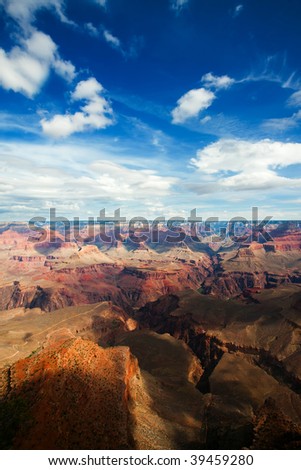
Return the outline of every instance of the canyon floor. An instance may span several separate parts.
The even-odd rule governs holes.
[[[157,242],[124,242],[126,233],[113,243],[104,243],[99,235],[90,240],[87,227],[83,226],[81,243],[70,233],[68,241],[62,232],[50,233],[54,241],[32,238],[25,224],[0,224],[0,447],[7,449],[301,449],[301,230],[298,224],[278,223],[273,227],[270,241],[235,240],[195,243],[191,237],[176,243],[166,243],[166,230],[160,229]]]

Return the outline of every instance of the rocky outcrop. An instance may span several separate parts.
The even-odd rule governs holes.
[[[81,266],[69,268],[65,268],[57,269],[54,274],[54,278],[57,275],[64,274],[76,276],[82,276],[88,274],[96,275],[101,274],[103,275],[104,269],[108,275],[111,272],[115,274],[121,271],[117,264],[111,263],[99,263],[97,264],[91,264],[87,266]]]
[[[199,362],[186,345],[167,335],[159,335],[149,332],[129,332],[122,342],[126,345],[103,349],[92,342],[73,337],[64,330],[49,337],[47,343],[29,357],[18,361],[0,375],[0,442],[1,448],[29,449],[166,449],[199,448],[202,444],[200,431],[202,424],[204,406],[203,397],[194,386],[203,372]],[[141,370],[136,359],[131,353],[129,347],[134,350],[141,362]],[[145,356],[145,346],[149,352]]]
[[[23,307],[26,308],[40,308],[45,311],[49,312],[61,308],[74,305],[74,300],[72,297],[71,293],[69,293],[63,288],[56,290],[49,288],[43,288],[39,286],[27,287],[26,288],[20,285],[17,281],[11,286],[4,287],[0,289],[0,310],[6,310]]]
[[[182,293],[178,295],[165,296],[153,303],[149,303],[139,310],[135,316],[142,328],[149,328],[162,334],[168,333],[184,341],[197,356],[202,364],[203,372],[197,386],[207,399],[203,432],[205,436],[205,449],[234,449],[246,447],[262,448],[257,433],[257,423],[255,417],[267,397],[271,397],[275,402],[288,430],[301,427],[301,379],[299,363],[301,354],[300,333],[300,326],[290,319],[296,317],[300,299],[295,293],[289,298],[285,289],[286,309],[287,318],[275,313],[275,306],[282,302],[260,305],[248,305],[243,308],[239,302],[231,301],[227,308],[223,301],[192,293]],[[279,436],[270,442],[277,443],[277,449],[286,448],[293,440],[282,430]],[[281,435],[287,443],[281,446]],[[294,447],[300,444],[292,443]]]
[[[142,328],[149,328],[160,333],[168,333],[176,338],[184,341],[200,359],[205,372],[203,379],[210,374],[225,352],[240,352],[253,357],[258,365],[285,383],[288,387],[301,393],[301,372],[297,366],[297,362],[301,351],[301,345],[299,337],[301,330],[299,324],[290,320],[299,304],[299,298],[293,295],[287,303],[287,317],[269,313],[269,308],[275,309],[274,304],[270,307],[268,301],[266,306],[247,305],[242,308],[240,302],[230,304],[227,309],[221,306],[221,301],[187,291],[178,295],[163,296],[155,302],[147,304],[135,313],[135,317]],[[293,344],[290,346],[290,337]]]
[[[300,251],[301,249],[301,234],[298,232],[291,232],[293,233],[286,234],[282,236],[274,236],[272,242],[268,242],[267,245],[270,246],[274,246],[275,250],[275,251],[282,252]]]
[[[55,339],[39,353],[16,363],[10,368],[9,383],[9,392],[0,402],[0,432],[1,448],[30,449],[122,449],[133,448],[129,403],[131,399],[131,382],[139,370],[137,361],[130,353],[128,348],[122,347],[104,350],[91,342],[65,337]]]
[[[301,273],[291,254],[291,268],[284,267],[288,262],[286,253],[280,254],[278,248],[283,251],[296,249],[301,239],[300,233],[295,231],[280,233],[276,232],[273,241],[266,243],[234,243],[226,250],[216,253],[201,244],[196,246],[191,243],[166,243],[164,230],[159,232],[159,244],[149,243],[123,245],[119,248],[92,244],[79,246],[72,238],[70,242],[63,241],[63,235],[57,234],[54,243],[47,241],[36,244],[28,242],[29,232],[24,231],[26,227],[21,227],[19,232],[9,228],[0,235],[0,241],[7,252],[7,259],[3,269],[10,273],[10,279],[22,280],[24,284],[19,293],[11,289],[3,279],[6,290],[1,292],[0,308],[4,309],[22,306],[30,307],[37,306],[48,312],[64,306],[110,300],[127,310],[143,306],[148,301],[153,301],[162,295],[176,293],[184,289],[202,289],[202,293],[229,299],[237,297],[253,303],[253,294],[261,290],[287,284],[301,282]],[[273,251],[278,253],[273,262]],[[41,286],[43,292],[37,290],[37,285]],[[38,265],[38,273],[34,272]]]
[[[139,279],[150,280],[150,279],[155,280],[162,280],[166,279],[170,276],[176,276],[177,274],[176,272],[168,273],[168,272],[153,270],[144,270],[135,268],[131,268],[125,267],[120,275],[124,276],[128,276],[127,275],[135,277]]]
[[[260,408],[256,414],[254,421],[254,438],[251,447],[252,449],[273,450],[277,449],[288,450],[301,450],[301,426],[296,424],[290,419],[282,413],[274,399],[268,398]]]
[[[0,310],[22,307],[29,308],[38,307],[48,312],[61,308],[74,305],[89,304],[105,301],[111,301],[122,308],[130,312],[133,307],[140,307],[149,301],[153,301],[162,295],[174,293],[186,288],[195,289],[199,287],[208,274],[208,267],[189,265],[182,268],[166,268],[156,269],[151,267],[147,269],[132,267],[123,267],[116,263],[102,263],[55,269],[56,259],[50,259],[45,261],[44,265],[50,267],[50,271],[44,274],[43,285],[27,286],[21,285],[17,280],[14,285],[0,288]]]
[[[238,296],[242,293],[248,293],[248,291],[257,292],[264,289],[273,288],[288,284],[297,284],[301,283],[301,272],[292,273],[278,274],[266,272],[247,272],[233,271],[231,272],[221,272],[215,277],[210,277],[205,280],[202,286],[203,293],[216,295],[225,298],[231,298]]]
[[[30,263],[42,263],[45,261],[45,257],[43,256],[19,256],[16,255],[12,256],[11,260],[16,261]]]

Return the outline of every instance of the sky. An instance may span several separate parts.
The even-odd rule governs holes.
[[[37,216],[48,217],[50,208],[56,208],[57,215],[82,218],[95,217],[104,207],[109,217],[118,207],[124,217],[188,217],[193,208],[201,218],[217,217],[224,221],[236,216],[251,218],[251,207],[259,207],[260,217],[271,216],[275,219],[301,219],[301,132],[301,34],[300,29],[301,1],[295,0],[142,0],[0,0],[0,220],[27,220]]]

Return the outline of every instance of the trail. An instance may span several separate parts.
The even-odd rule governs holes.
[[[85,311],[85,312],[74,315],[58,322],[43,330],[38,332],[31,336],[31,338],[46,332],[47,331],[52,329],[58,325],[59,325],[67,321],[71,321],[70,320],[87,314],[90,313],[98,308],[102,303],[102,301],[95,306],[89,310]]]

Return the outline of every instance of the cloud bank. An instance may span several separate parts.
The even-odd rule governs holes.
[[[50,207],[71,211],[88,204],[89,208],[95,210],[101,209],[100,204],[106,204],[111,201],[133,202],[136,208],[137,200],[148,202],[154,198],[168,196],[172,189],[173,185],[177,183],[177,178],[163,175],[142,165],[136,168],[130,165],[114,160],[113,155],[97,146],[97,148],[90,148],[87,156],[87,148],[85,144],[74,146],[65,144],[43,145],[15,142],[0,142],[0,158],[5,177],[0,177],[1,208],[8,207],[8,211],[14,210],[29,214],[35,211],[40,212]],[[35,169],[33,178],[32,168]],[[80,88],[79,93],[84,90]]]
[[[197,152],[197,157],[192,159],[191,163],[205,179],[207,183],[196,188],[197,192],[201,192],[203,187],[207,191],[222,190],[226,189],[238,191],[261,190],[266,190],[282,188],[295,188],[301,185],[301,179],[290,178],[279,175],[277,171],[295,164],[301,164],[301,144],[297,143],[286,143],[268,140],[262,140],[255,142],[244,140],[226,139],[222,139],[214,143]]]

